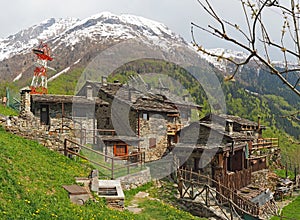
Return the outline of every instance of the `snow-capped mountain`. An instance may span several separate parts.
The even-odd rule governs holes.
[[[66,19],[56,19],[52,18],[14,34],[5,39],[0,40],[0,79],[16,80],[20,80],[24,77],[31,77],[33,67],[32,67],[34,56],[30,50],[38,45],[40,40],[48,43],[52,49],[52,53],[55,58],[51,65],[54,68],[59,72],[67,68],[71,69],[73,65],[79,65],[83,66],[93,58],[95,54],[121,41],[136,37],[152,46],[156,46],[163,50],[167,51],[177,46],[182,46],[187,47],[188,45],[181,37],[173,32],[163,24],[158,22],[141,17],[127,14],[121,15],[116,15],[105,11],[82,20],[72,18]]]
[[[21,31],[14,35],[12,35],[5,39],[0,39],[0,61],[11,57],[14,55],[22,53],[26,53],[35,46],[41,41],[45,41],[54,37],[60,34],[67,29],[76,23],[78,19],[71,18],[67,19],[59,19],[51,18],[44,21],[39,24],[26,29]]]
[[[62,35],[58,37],[58,41],[62,43],[74,45],[79,42],[83,39],[87,37],[93,41],[96,41],[108,39],[129,39],[137,36],[151,41],[155,44],[162,46],[168,42],[172,39],[176,42],[182,43],[183,39],[167,28],[164,24],[151,20],[141,17],[126,14],[118,16],[108,12],[103,12],[80,21],[72,27],[65,31]],[[55,44],[57,41],[52,42]]]

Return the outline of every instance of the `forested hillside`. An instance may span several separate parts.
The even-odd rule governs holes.
[[[255,121],[260,115],[265,125],[270,127],[274,126],[279,129],[299,139],[300,131],[300,125],[294,121],[290,120],[284,116],[294,113],[299,107],[299,102],[297,98],[294,94],[282,85],[271,75],[265,72],[256,77],[251,71],[239,74],[245,78],[247,77],[248,85],[245,85],[245,81],[225,82],[221,72],[215,71],[221,83],[225,95],[228,114],[236,115]],[[111,81],[116,79],[123,83],[127,81],[129,75],[134,75],[141,74],[141,76],[146,73],[161,73],[167,75],[176,80],[186,88],[197,104],[204,106],[203,112],[206,113],[209,111],[209,107],[206,102],[206,94],[194,77],[185,70],[173,64],[160,61],[143,60],[137,62],[125,65],[115,71],[111,76]],[[252,73],[253,82],[251,82],[251,75]],[[198,70],[202,72],[206,70]],[[159,79],[151,79],[155,81]],[[176,88],[170,88],[176,90]]]

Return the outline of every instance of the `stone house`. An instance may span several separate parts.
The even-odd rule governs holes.
[[[45,94],[41,95],[37,94],[32,94],[30,97],[30,109],[34,116],[40,119],[40,124],[47,126],[49,131],[60,132],[66,132],[71,130],[76,131],[77,136],[78,140],[82,143],[95,143],[94,136],[94,132],[92,132],[96,129],[97,123],[95,116],[95,109],[101,108],[104,109],[108,108],[108,103],[98,98],[93,98],[85,96],[56,95],[50,94]]]
[[[172,142],[176,142],[177,133],[189,119],[191,115],[191,109],[201,109],[200,106],[193,105],[185,101],[177,102],[173,102],[164,95],[153,93],[150,91],[143,92],[130,86],[116,82],[112,83],[102,82],[91,82],[87,81],[77,95],[84,96],[88,91],[92,91],[93,95],[97,95],[99,99],[103,100],[110,104],[110,108],[106,109],[100,108],[96,109],[97,127],[100,141],[104,142],[102,149],[106,151],[111,155],[112,151],[114,155],[123,156],[135,151],[145,151],[146,161],[157,160],[163,156]],[[111,136],[106,134],[111,132]],[[134,147],[131,146],[134,142]]]
[[[271,156],[278,153],[278,139],[266,139],[262,138],[262,131],[266,128],[258,122],[253,122],[236,116],[226,115],[209,115],[198,121],[182,129],[179,134],[180,138],[180,144],[176,146],[179,159],[180,157],[180,151],[185,152],[189,147],[191,153],[186,161],[181,161],[182,167],[201,173],[208,176],[224,185],[235,189],[239,189],[251,183],[251,172],[258,171],[267,168],[271,160]]]

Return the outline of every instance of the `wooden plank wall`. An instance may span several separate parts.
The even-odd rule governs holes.
[[[233,190],[237,190],[242,188],[250,184],[251,184],[251,169],[247,169],[243,170],[229,173],[226,173],[219,178],[220,183],[225,186]]]

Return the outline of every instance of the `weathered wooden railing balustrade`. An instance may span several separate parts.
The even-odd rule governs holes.
[[[206,206],[210,207],[211,203],[210,199],[215,201],[213,202],[218,205],[222,211],[222,206],[225,205],[230,208],[230,214],[238,212],[240,216],[246,214],[254,217],[259,219],[259,206],[248,200],[238,195],[235,191],[208,177],[199,173],[194,172],[191,170],[179,169],[177,174],[178,178],[178,189],[180,194],[180,198],[188,198],[194,201],[197,197],[201,196]],[[233,219],[232,216],[227,219]]]
[[[258,141],[254,143],[252,143],[251,148],[256,149],[260,149],[275,148],[279,146],[279,139],[277,138],[261,138],[256,140]]]

